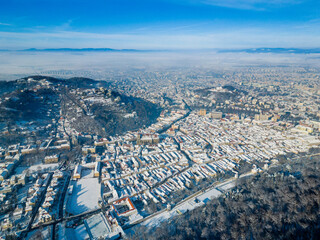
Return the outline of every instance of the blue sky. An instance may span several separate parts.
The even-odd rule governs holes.
[[[108,48],[167,49],[238,48],[273,47],[300,47],[307,48],[320,47],[320,0],[314,0],[90,0],[0,0],[0,49],[49,48],[57,48],[66,47],[83,48],[88,47],[99,48],[103,47]]]

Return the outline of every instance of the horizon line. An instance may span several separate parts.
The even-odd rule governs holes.
[[[0,49],[0,52],[60,52],[103,52],[182,52],[187,51],[185,52],[206,51],[215,51],[220,53],[237,52],[260,53],[264,52],[266,53],[270,52],[270,53],[274,52],[285,53],[283,52],[292,53],[320,53],[320,47],[312,47],[314,48],[306,47],[266,47],[232,48],[201,48],[171,49],[145,49],[123,48],[96,48],[92,47],[78,48],[62,47],[64,48],[34,48],[12,49]]]

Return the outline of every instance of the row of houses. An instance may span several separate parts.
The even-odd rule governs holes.
[[[55,170],[50,183],[47,189],[47,190],[44,201],[39,209],[38,214],[38,222],[40,223],[44,223],[52,220],[56,215],[57,214],[53,208],[54,203],[58,200],[59,192],[60,191],[59,184],[63,179],[63,173],[59,170]]]

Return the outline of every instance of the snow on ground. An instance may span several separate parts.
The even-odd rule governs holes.
[[[97,97],[90,97],[86,99],[85,100],[85,101],[93,103],[100,103],[104,105],[109,105],[113,103],[111,99],[107,98]]]
[[[173,213],[172,209],[170,212],[166,211],[165,211],[160,214],[156,215],[156,216],[151,218],[146,221],[141,223],[143,225],[144,225],[148,227],[155,227],[157,226],[162,222],[174,216]]]
[[[225,184],[220,186],[219,189],[226,191],[227,191],[232,188],[235,187],[235,182],[229,182]]]
[[[59,164],[57,163],[53,163],[51,164],[42,164],[34,165],[29,168],[30,171],[33,172],[37,171],[41,169],[41,171],[47,170],[45,171],[53,170],[57,169],[59,166]]]
[[[216,189],[214,189],[216,188],[212,189],[202,194],[197,197],[198,200],[201,201],[206,204],[206,203],[214,198],[215,198],[219,197],[222,193]]]
[[[62,235],[61,236],[59,231],[59,238],[57,239],[62,240],[77,239],[75,235],[75,232],[73,228],[65,228],[64,234]]]
[[[84,224],[81,225],[74,229],[74,231],[76,238],[72,238],[70,239],[74,239],[81,240],[88,239],[90,238],[88,232],[87,233],[86,228]]]
[[[45,227],[42,229],[32,230],[34,231],[29,232],[26,238],[26,240],[41,239],[51,239],[52,229],[52,227],[48,226],[49,227]]]
[[[143,215],[142,217],[141,215],[137,213],[138,214],[136,214],[129,216],[129,223],[132,223],[140,220],[143,219]]]
[[[98,181],[98,178],[92,178],[92,170],[83,170],[82,173],[82,178],[76,182],[74,182],[73,192],[71,197],[68,200],[67,210],[68,212],[76,215],[90,210],[97,209],[98,207],[98,200],[101,195],[101,190],[100,192],[101,187]]]
[[[20,166],[15,169],[15,174],[20,174],[24,171],[28,169],[29,169],[30,173],[32,173],[40,171],[51,171],[56,169],[60,166],[59,165],[58,163],[54,163],[50,164],[39,164],[28,167]]]
[[[196,203],[194,200],[194,198],[183,203],[178,205],[175,207],[170,211],[164,211],[160,214],[156,215],[155,217],[151,218],[141,224],[149,227],[155,227],[159,225],[162,222],[168,219],[178,215],[194,209],[204,204],[203,202]]]
[[[81,225],[74,229],[72,228],[66,228],[60,224],[59,226],[58,233],[58,240],[85,240],[90,239],[88,232],[87,232],[85,227],[84,224]]]
[[[105,236],[112,231],[112,230],[108,223],[107,222],[106,218],[104,217],[102,213],[98,214],[97,214],[85,220],[85,226],[87,227],[87,231],[91,233],[92,237],[97,239],[101,236]]]
[[[61,240],[65,240],[72,239],[74,238],[68,238],[69,236],[67,234],[67,228],[65,228],[64,224],[60,223],[59,222],[56,226],[56,231],[58,235],[58,238],[56,239]]]

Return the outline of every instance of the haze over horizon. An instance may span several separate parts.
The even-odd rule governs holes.
[[[14,0],[3,2],[0,11],[0,49],[53,48],[103,48],[126,49],[213,49],[275,47],[318,48],[320,40],[320,2],[315,0],[268,0],[226,0],[222,1],[214,0],[156,0],[152,1],[144,0],[129,1],[125,0],[112,0],[106,1],[100,0],[92,2],[81,0],[52,1],[44,0],[33,0],[27,1]]]

